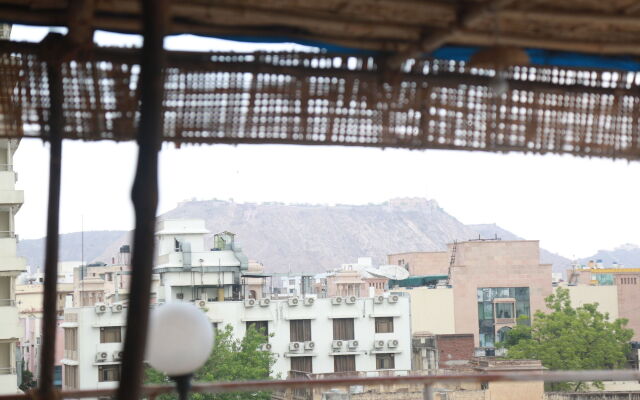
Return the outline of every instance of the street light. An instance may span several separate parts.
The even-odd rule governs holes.
[[[152,367],[166,374],[176,382],[176,387],[181,400],[186,400],[193,373],[205,363],[211,352],[213,345],[214,337],[211,323],[203,311],[188,303],[175,302],[163,305],[155,309],[151,314],[146,354],[146,359]]]

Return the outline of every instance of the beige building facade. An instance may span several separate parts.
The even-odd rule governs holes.
[[[455,329],[454,304],[454,293],[452,288],[442,287],[435,288],[417,287],[419,288],[408,289],[404,288],[400,289],[394,289],[394,292],[399,291],[408,293],[411,300],[411,314],[412,318],[411,323],[412,334],[424,332],[428,332],[432,334],[452,334],[456,333]]]
[[[517,322],[520,316],[531,318],[535,311],[546,309],[545,300],[552,292],[551,265],[540,263],[539,241],[472,240],[448,245],[448,252],[421,252],[390,255],[388,261],[406,267],[420,275],[447,275],[451,272],[448,286],[440,285],[434,288],[421,287],[392,290],[409,292],[412,300],[412,331],[439,334],[473,334],[476,347],[493,348]]]

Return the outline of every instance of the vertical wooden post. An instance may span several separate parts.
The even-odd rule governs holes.
[[[137,141],[139,148],[137,168],[132,191],[132,201],[134,206],[136,223],[134,235],[132,261],[132,273],[121,379],[117,395],[120,400],[134,400],[140,397],[143,374],[143,364],[149,315],[151,278],[154,256],[154,236],[158,198],[157,165],[163,127],[162,103],[164,90],[164,58],[163,42],[168,11],[168,0],[142,0],[142,7],[144,43],[142,51],[140,84],[141,88],[141,105]]]
[[[45,269],[43,303],[43,321],[42,344],[40,359],[39,391],[42,399],[53,398],[53,386],[57,321],[57,274],[59,235],[59,220],[61,165],[62,133],[64,125],[63,106],[63,89],[61,67],[61,63],[49,57],[47,61],[47,72],[50,102],[48,123],[49,127],[48,137],[50,146],[47,231],[45,255]],[[42,44],[53,42],[60,39],[60,35],[49,35]]]

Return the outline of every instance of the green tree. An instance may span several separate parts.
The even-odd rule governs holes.
[[[517,359],[529,358],[541,360],[544,366],[551,370],[587,370],[620,368],[625,366],[630,347],[629,342],[633,336],[633,330],[626,328],[627,320],[622,318],[610,322],[608,313],[599,313],[597,303],[584,305],[577,308],[572,307],[568,289],[559,288],[556,292],[545,299],[549,312],[536,311],[532,326],[519,325],[508,333],[505,345],[507,349],[508,358]],[[577,391],[586,389],[588,384],[584,382],[569,382],[565,383],[552,383],[546,386],[550,390]],[[594,386],[602,389],[602,382],[593,382]]]
[[[223,329],[217,330],[214,347],[210,356],[205,365],[194,374],[194,382],[235,381],[269,379],[275,360],[275,355],[268,351],[261,350],[260,346],[267,341],[266,335],[262,332],[257,331],[253,326],[249,326],[244,337],[240,339],[233,336],[233,329],[231,325],[226,325]],[[212,394],[197,393],[191,394],[191,399],[200,400],[268,400],[271,396],[269,392]],[[166,383],[171,380],[163,374],[149,367],[145,371],[146,383]],[[176,395],[164,395],[161,400],[176,399]]]

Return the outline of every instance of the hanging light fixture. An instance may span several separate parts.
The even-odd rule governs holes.
[[[146,359],[152,367],[164,373],[176,382],[176,387],[181,400],[187,399],[193,373],[207,361],[213,347],[214,335],[211,323],[203,311],[188,303],[176,302],[163,305],[155,309],[151,315],[146,353]]]

